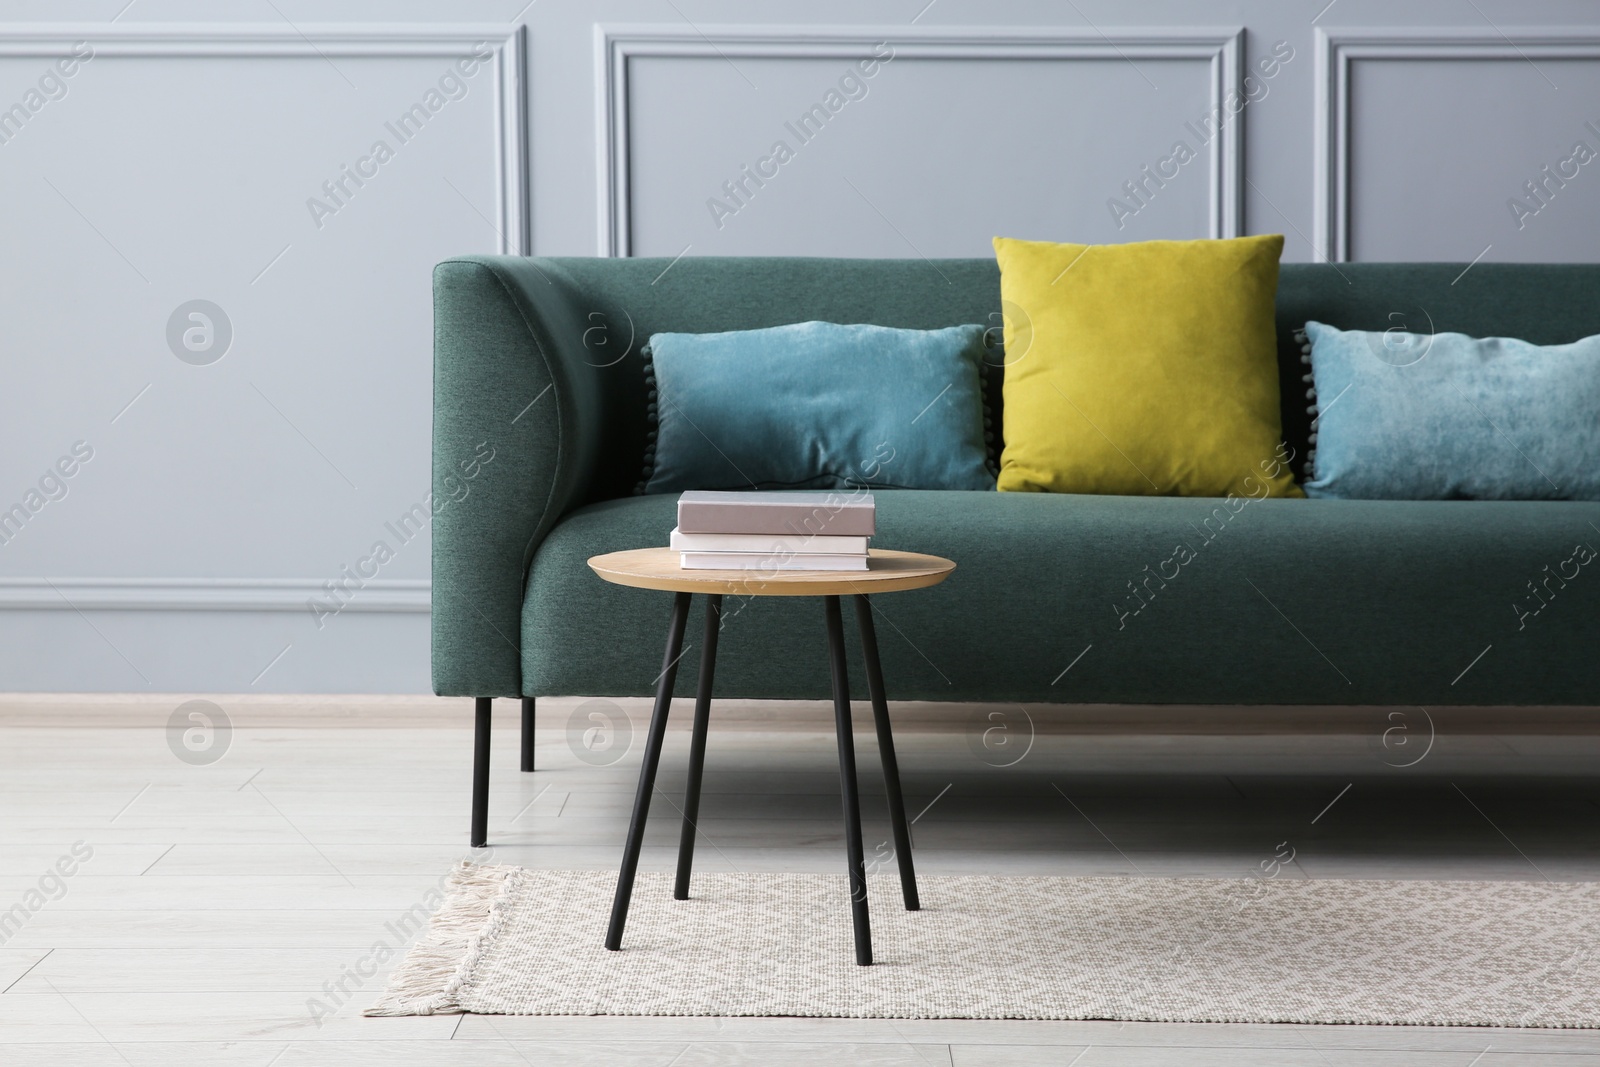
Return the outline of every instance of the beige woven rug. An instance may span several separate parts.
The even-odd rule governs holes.
[[[616,877],[614,872],[547,871],[463,864],[455,871],[429,932],[408,954],[369,1016],[465,1012],[506,1014],[1065,1019],[1574,1027],[1600,1027],[1600,884],[1570,883],[1244,879],[926,877],[920,880],[922,912],[904,912],[893,875],[872,878],[869,894],[876,964],[856,967],[844,875],[697,874],[689,901],[672,901],[670,874],[639,874],[622,952],[601,947]]]

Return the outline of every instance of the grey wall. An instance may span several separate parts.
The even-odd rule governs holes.
[[[760,4],[679,0],[404,2],[253,0],[217,3],[110,0],[76,5],[69,25],[55,3],[4,4],[0,17],[0,229],[0,509],[21,503],[27,520],[0,527],[0,690],[271,691],[426,691],[428,539],[396,525],[428,495],[431,264],[453,253],[987,255],[993,234],[1097,242],[1283,231],[1289,259],[1588,260],[1600,246],[1600,165],[1577,161],[1576,142],[1600,152],[1600,17],[1589,3],[1530,0],[1144,2],[960,0]],[[305,602],[383,542],[393,555],[337,615],[315,619]],[[1169,175],[1135,201],[1122,190],[1148,166]],[[815,104],[834,107],[818,133],[790,129]],[[416,104],[421,129],[389,129]]]

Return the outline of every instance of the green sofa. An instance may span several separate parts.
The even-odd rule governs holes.
[[[883,665],[892,697],[904,700],[1136,703],[1433,705],[1600,704],[1600,574],[1551,579],[1579,541],[1600,547],[1600,503],[1258,500],[1235,510],[1215,499],[880,491],[876,545],[942,554],[960,565],[950,580],[929,590],[885,596],[878,603]],[[637,496],[649,422],[639,349],[652,332],[746,329],[814,319],[919,328],[1000,322],[998,272],[992,259],[930,261],[783,258],[584,259],[459,257],[435,269],[434,495],[433,558],[433,681],[437,694],[490,698],[552,695],[647,696],[657,677],[671,597],[602,583],[584,564],[595,553],[666,543],[676,498]],[[1292,333],[1309,318],[1345,328],[1456,331],[1557,343],[1600,332],[1600,265],[1419,264],[1283,265],[1277,307],[1284,432],[1299,471],[1312,442],[1302,358]],[[825,699],[830,689],[820,610],[811,602],[729,599],[715,686],[722,696]],[[999,368],[988,382],[995,431],[1003,433]],[[466,484],[460,473],[486,442],[494,457]],[[1196,556],[1174,574],[1169,559],[1180,542]],[[531,769],[531,718],[524,718],[524,769]]]

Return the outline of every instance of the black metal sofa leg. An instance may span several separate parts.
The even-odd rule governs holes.
[[[490,763],[490,743],[492,719],[492,698],[480,697],[475,699],[475,735],[470,845],[474,848],[482,848],[486,843],[487,811]]]
[[[535,697],[521,697],[521,772],[531,772],[535,771]]]

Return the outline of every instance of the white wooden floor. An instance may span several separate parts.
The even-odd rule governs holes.
[[[1600,1064],[1600,1032],[1031,1022],[489,1017],[361,1018],[388,971],[350,978],[378,945],[398,946],[406,916],[465,849],[470,751],[470,702],[391,698],[214,698],[235,724],[223,757],[207,766],[180,761],[169,745],[168,718],[183,697],[0,697],[0,921],[14,903],[30,913],[17,930],[0,929],[0,1065],[284,1067],[735,1064],[993,1065],[1230,1064],[1467,1067]],[[998,707],[895,705],[895,717],[920,871],[1168,876],[1387,877],[1391,878],[1600,879],[1600,716],[1582,712],[1454,712],[1406,710],[1026,708]],[[713,713],[698,869],[839,871],[843,857],[830,712],[824,705],[727,703]],[[538,773],[517,772],[513,701],[500,702],[487,859],[533,866],[612,867],[620,851],[648,706],[622,700],[635,725],[632,751],[610,767],[579,761],[568,725],[580,700],[541,701]],[[683,701],[667,749],[645,865],[670,868],[686,748]],[[887,835],[869,716],[857,707],[869,850]],[[59,882],[46,876],[77,844],[93,854]],[[325,991],[340,981],[354,993],[335,1005]]]

